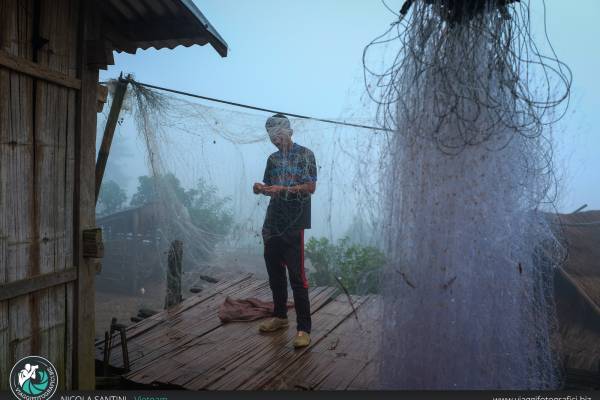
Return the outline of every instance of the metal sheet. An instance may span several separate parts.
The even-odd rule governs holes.
[[[103,21],[103,35],[112,43],[113,49],[120,52],[135,53],[137,49],[146,49],[150,48],[161,49],[165,48],[172,49],[178,46],[204,45],[208,43],[223,57],[227,56],[228,47],[225,41],[191,0],[106,0],[102,5]]]

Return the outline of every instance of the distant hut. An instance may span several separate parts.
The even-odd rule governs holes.
[[[97,290],[116,291],[134,293],[152,281],[164,278],[164,271],[160,259],[168,260],[163,256],[170,243],[161,232],[156,209],[159,205],[152,203],[143,205],[114,213],[97,219],[96,224],[102,229],[104,252],[102,273],[97,276]]]
[[[567,258],[562,268],[557,269],[554,282],[557,311],[561,340],[561,351],[568,376],[571,381],[580,381],[585,388],[600,388],[600,348],[597,344],[600,340],[600,211],[588,211],[569,214],[562,214],[556,217],[555,224],[567,250]]]
[[[113,50],[134,53],[139,48],[173,48],[179,45],[185,46],[211,44],[221,56],[226,56],[228,46],[190,0],[0,0],[0,390],[7,390],[9,372],[16,361],[27,355],[40,355],[49,359],[58,369],[60,389],[93,389],[95,385],[94,366],[94,281],[99,262],[95,239],[95,174],[97,103],[107,93],[98,84],[99,70],[113,63]]]

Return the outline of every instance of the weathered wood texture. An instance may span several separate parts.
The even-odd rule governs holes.
[[[80,263],[73,250],[74,224],[73,216],[76,131],[76,117],[80,108],[77,101],[80,78],[78,72],[80,0],[0,0],[0,51],[13,65],[0,65],[0,285],[47,274],[60,273]],[[27,355],[35,354],[45,356],[58,368],[60,388],[72,388],[73,309],[75,281],[65,278],[63,283],[34,291],[0,302],[0,390],[8,387],[8,372],[16,360]],[[96,80],[92,93],[92,111],[96,108]],[[83,205],[93,214],[93,205]],[[93,162],[79,166],[93,168]],[[88,294],[93,302],[93,291]]]
[[[73,219],[73,252],[78,268],[78,277],[75,288],[74,311],[75,321],[74,325],[72,358],[73,362],[73,386],[82,390],[90,390],[95,388],[94,344],[95,326],[95,276],[98,264],[96,259],[84,257],[83,238],[83,230],[95,228],[95,173],[97,106],[97,87],[99,75],[97,67],[88,65],[87,41],[100,39],[99,2],[91,0],[80,0],[80,21],[78,34],[77,71],[82,85],[77,97],[77,110],[75,118],[76,126],[74,168]]]
[[[75,89],[81,89],[81,83],[79,79],[71,78],[65,74],[59,73],[48,68],[42,67],[37,63],[18,57],[13,56],[0,50],[0,66],[43,80],[62,86]]]
[[[33,161],[33,82],[31,78],[0,67],[0,206],[3,212],[0,212],[0,284],[23,279],[31,275],[27,268],[18,268],[22,265],[29,265],[32,252],[33,221],[30,212],[34,202],[30,195],[33,191],[33,172],[31,168]],[[31,324],[26,320],[17,317],[21,314],[29,314],[31,305],[28,297],[22,296],[11,301],[0,302],[0,389],[8,389],[8,374],[17,355],[29,353],[32,346]],[[0,4],[0,13],[2,20],[0,27],[0,48],[9,54],[31,60],[32,56],[30,24],[27,23],[31,2],[27,1],[23,2],[2,0]]]
[[[175,239],[171,244],[168,255],[167,282],[167,291],[165,301],[165,309],[169,308],[181,302],[182,300],[182,285],[181,287],[182,272],[183,242]]]
[[[353,317],[347,318],[324,339],[314,346],[309,353],[297,360],[275,378],[259,386],[264,389],[307,390],[371,390],[377,388],[377,366],[379,343],[379,335],[381,331],[380,313],[382,305],[380,296],[369,296],[362,299],[355,299],[360,305],[357,310],[358,320]],[[250,388],[247,384],[244,388]],[[248,383],[253,384],[253,380]]]
[[[111,146],[119,116],[128,85],[128,81],[126,80],[119,79],[117,85],[104,131],[101,145],[98,154],[95,170],[95,201],[98,201],[100,190]]]
[[[353,297],[359,320],[355,319],[350,305],[345,295],[338,295],[334,288],[315,288],[310,290],[311,308],[313,323],[312,342],[309,348],[294,350],[291,343],[294,335],[295,313],[290,309],[289,316],[292,325],[289,329],[269,334],[258,334],[258,321],[222,324],[217,315],[218,309],[228,295],[236,298],[253,297],[270,300],[271,293],[267,282],[245,276],[233,281],[221,282],[212,290],[199,294],[168,310],[163,311],[128,328],[128,340],[131,371],[124,375],[124,379],[142,385],[179,387],[191,390],[282,389],[374,389],[376,384],[377,341],[379,329],[380,298],[376,296]],[[116,343],[109,363],[116,367],[123,367],[120,346]],[[98,341],[96,345],[96,358],[101,360],[105,341]]]
[[[2,289],[0,292],[0,301],[8,300],[32,293],[41,291],[45,289],[49,289],[75,280],[77,276],[76,272],[76,268],[70,268],[60,271],[41,274],[30,278],[23,279],[8,283],[3,284]]]

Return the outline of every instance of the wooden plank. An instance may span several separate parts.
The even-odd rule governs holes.
[[[26,74],[32,77],[46,81],[54,84],[72,89],[81,90],[81,81],[75,78],[71,78],[64,74],[42,67],[38,64],[16,56],[13,56],[1,50],[0,51],[0,66],[16,72]]]
[[[31,35],[31,19],[33,4],[33,0],[3,0],[0,4],[0,10],[2,17],[2,24],[0,24],[0,48],[10,54],[31,60],[32,56]]]
[[[152,358],[146,357],[138,364],[141,364],[129,373],[127,378],[137,382],[149,382],[161,375],[173,373],[173,370],[165,369],[158,371],[155,369],[154,360],[160,360],[161,363],[166,362],[172,362],[171,358],[182,351],[186,351],[186,356],[193,358],[200,356],[204,352],[205,346],[218,344],[213,340],[206,340],[202,337],[223,325],[217,316],[218,308],[222,303],[226,296],[222,296],[210,304],[207,303],[203,313],[204,315],[203,321],[199,324],[200,328],[195,330],[193,335],[185,340],[172,343],[166,350],[159,353],[155,353]],[[271,293],[267,283],[263,281],[256,281],[257,285],[250,287],[231,295],[235,298],[254,297],[261,299],[268,299]],[[224,335],[218,339],[222,341],[233,340],[231,333],[239,329],[228,329]],[[227,326],[238,326],[244,330],[249,325],[232,323]]]
[[[64,121],[75,112],[67,112],[64,100],[72,90],[40,80],[33,84],[31,76],[0,68],[0,75],[8,77],[8,90],[4,86],[4,80],[0,78],[0,92],[13,104],[21,103],[20,110],[10,109],[10,125],[0,122],[2,155],[0,162],[7,160],[9,167],[0,166],[0,171],[9,173],[1,178],[1,184],[9,184],[11,196],[19,201],[2,202],[2,210],[8,209],[7,219],[0,223],[0,233],[5,225],[15,229],[14,234],[7,235],[0,248],[4,249],[0,264],[8,266],[13,272],[0,274],[10,281],[62,270],[73,260],[65,261],[62,249],[72,240],[67,241],[59,222],[64,208],[59,198],[62,186],[60,179],[65,176],[63,149],[60,138],[65,134]],[[35,353],[47,356],[59,369],[60,376],[66,376],[60,367],[65,356],[64,343],[65,294],[64,288],[58,286],[27,296],[3,303],[15,312],[10,312],[9,337],[2,358],[11,362],[23,355]],[[18,62],[33,60],[31,36],[34,27],[32,1],[2,1],[2,51]],[[45,46],[47,58],[36,54],[39,62],[32,67],[46,68],[61,73],[73,72],[63,60],[71,59],[63,40],[69,27],[75,28],[77,24],[67,24],[62,21],[65,0],[54,2],[40,2],[41,6],[49,9],[40,10],[40,34],[50,40]],[[21,221],[20,209],[28,218],[27,222]],[[19,151],[28,156],[25,163],[20,155]],[[9,153],[4,157],[4,144]],[[31,129],[21,129],[25,124]],[[27,188],[21,191],[19,185]]]
[[[64,269],[66,265],[57,265],[59,257],[55,247],[55,239],[64,235],[64,230],[56,226],[57,211],[64,208],[64,204],[60,203],[59,194],[63,186],[64,172],[60,163],[60,137],[65,133],[61,126],[67,113],[65,99],[69,89],[37,78],[34,82],[34,162],[32,168],[34,172],[34,232],[35,248],[39,264],[37,268],[40,274],[50,274]],[[32,305],[32,331],[35,344],[36,353],[50,360],[56,367],[59,375],[64,375],[64,337],[59,338],[60,332],[64,331],[64,315],[60,315],[59,309],[63,306],[64,298],[58,300],[55,286],[31,293]],[[33,30],[48,41],[45,45],[36,49],[33,54],[35,64],[41,68],[63,74],[64,69],[61,57],[57,57],[55,53],[64,54],[63,48],[65,25],[63,20],[65,0],[57,0],[50,5],[46,2],[35,3],[39,10],[34,13]]]
[[[9,190],[11,165],[13,160],[13,149],[4,144],[10,140],[11,133],[9,130],[9,125],[11,117],[10,112],[10,103],[9,96],[3,94],[9,91],[9,72],[0,70],[0,284],[7,282],[9,265],[9,250],[10,248],[8,244],[10,236],[15,227],[11,228],[9,220],[13,218],[12,212],[8,212],[10,203],[12,203],[13,192]],[[0,371],[10,371],[12,361],[9,352],[9,305],[7,301],[0,302]],[[4,388],[8,387],[8,377],[5,372],[0,375],[0,387]],[[0,41],[2,37],[2,31],[9,25],[5,22],[0,28]],[[1,6],[0,10],[4,11]]]
[[[76,340],[74,336],[74,326],[73,321],[75,320],[73,303],[75,298],[76,281],[65,285],[65,320],[66,324],[65,329],[65,374],[64,381],[65,388],[70,389],[74,387],[73,380],[74,376],[73,369],[74,361],[72,356],[74,349],[74,344]]]
[[[192,308],[187,308],[186,312],[168,315],[161,325],[157,326],[143,335],[128,341],[129,355],[131,369],[141,368],[145,365],[151,363],[181,344],[187,343],[191,340],[222,325],[217,316],[218,306],[224,301],[227,296],[249,296],[256,295],[257,290],[266,290],[267,284],[260,280],[247,280],[238,285],[231,287],[226,291],[220,292]],[[121,347],[114,349],[110,362],[114,366],[122,366]],[[100,349],[97,347],[98,354]]]
[[[351,318],[352,308],[344,295],[338,297],[313,315],[313,328],[311,334],[311,343],[309,347],[298,350],[292,349],[291,342],[295,334],[295,330],[290,330],[282,337],[285,341],[272,343],[256,340],[261,343],[243,357],[237,357],[231,363],[229,372],[220,376],[213,374],[208,381],[202,378],[189,382],[186,386],[193,390],[201,388],[212,390],[229,390],[259,388],[265,385],[281,372],[299,359],[308,351],[327,337],[345,320]],[[364,297],[354,298],[355,308],[360,308],[365,299]]]
[[[183,349],[187,349],[186,354],[191,357],[196,357],[195,350],[202,349],[205,343],[201,336],[212,331],[223,325],[217,317],[218,308],[222,303],[226,296],[222,296],[211,303],[203,303],[203,319],[197,320],[191,333],[191,340],[183,340],[170,344],[168,348],[164,348],[161,352],[152,354],[151,357],[147,356],[137,364],[141,365],[130,372],[130,376],[137,374],[144,376],[153,373],[144,371],[148,368],[152,369],[154,360],[160,359],[162,363],[172,355]],[[265,299],[270,299],[271,293],[266,282],[257,281],[260,285],[246,288],[242,291],[232,294],[232,297],[238,298],[247,297],[255,297]],[[185,330],[186,326],[180,323],[173,326],[178,329]],[[315,296],[322,292],[322,288],[313,292]],[[190,321],[195,321],[191,317]],[[243,323],[241,326],[246,327]],[[165,373],[164,369],[161,373]],[[225,340],[225,338],[220,339]]]
[[[71,249],[72,235],[72,201],[69,205],[67,193],[73,190],[71,178],[73,165],[68,163],[67,154],[69,126],[74,126],[76,111],[74,105],[71,101],[77,91],[40,80],[36,84],[36,113],[35,134],[37,163],[36,180],[37,213],[38,217],[40,241],[40,271],[62,271],[73,262]],[[77,12],[78,0],[60,0],[52,2],[41,2],[39,29],[40,35],[48,40],[47,44],[39,48],[36,55],[38,65],[76,79],[77,32],[78,28]],[[59,388],[66,388],[72,369],[67,370],[71,357],[67,336],[72,320],[67,319],[67,310],[72,307],[72,301],[67,300],[67,285],[58,285],[40,293],[40,301],[38,313],[40,319],[39,328],[40,354],[45,356],[54,364],[58,371],[65,379],[59,380]]]
[[[10,371],[12,367],[12,362],[8,355],[9,341],[9,317],[8,313],[9,307],[8,301],[2,301],[0,304],[0,371],[2,371],[0,375],[0,388],[5,388],[9,387],[9,374],[3,371]]]
[[[379,360],[380,355],[378,354],[375,358],[364,365],[364,368],[360,369],[352,381],[346,388],[346,390],[378,390],[380,387],[379,377],[380,359]]]
[[[98,70],[88,68],[85,41],[100,39],[99,22],[100,15],[97,9],[98,3],[90,0],[81,0],[79,13],[78,52],[77,66],[78,76],[81,81],[81,89],[78,93],[76,116],[74,197],[73,198],[73,243],[74,264],[78,266],[78,278],[76,282],[73,337],[76,341],[73,350],[73,387],[80,390],[94,390],[95,384],[94,346],[95,326],[95,261],[83,257],[82,234],[83,230],[95,227],[95,178],[94,174],[95,160],[96,125],[97,121],[96,108],[96,87],[98,83]]]
[[[2,257],[0,264],[7,267],[0,275],[5,278],[2,283],[64,268],[67,264],[59,260],[63,247],[52,239],[64,240],[64,235],[52,235],[56,227],[56,211],[64,209],[55,200],[61,184],[57,179],[65,175],[55,165],[61,151],[49,150],[43,136],[34,131],[22,129],[22,125],[37,121],[31,101],[41,94],[31,86],[31,77],[0,68],[3,77],[0,91],[8,100],[10,104],[19,105],[20,110],[9,109],[9,124],[2,123],[4,116],[0,116],[2,155],[0,162],[6,160],[8,167],[1,165],[2,183],[9,185],[10,201],[2,201],[2,215],[7,217],[0,224]],[[58,358],[51,356],[52,361],[60,367],[61,344],[65,342],[61,332],[64,295],[60,292],[62,288],[51,288],[23,298],[13,299],[10,304],[15,313],[4,312],[3,323],[10,332],[2,350],[2,361],[11,362],[22,355],[34,353],[49,354],[55,352]],[[0,47],[9,57],[14,56],[17,61],[32,59],[31,33],[32,29],[32,2],[12,0],[1,3],[3,21]],[[59,22],[56,16],[63,11],[62,2],[52,2],[51,17],[53,24],[50,31],[62,36],[67,25]],[[71,114],[64,112],[59,98],[49,104],[54,109],[50,110],[42,106],[36,109],[48,112],[44,119],[50,121]],[[54,46],[50,52],[55,60],[69,59],[62,47]],[[51,200],[46,204],[47,215],[40,212],[43,199]],[[4,234],[4,225],[16,230],[16,234]],[[49,137],[62,130],[60,125],[54,125]],[[20,209],[29,218],[29,222],[21,223]],[[39,171],[47,173],[50,179],[41,184],[43,177]],[[29,154],[26,163],[20,153]],[[53,96],[44,94],[42,100]],[[9,303],[4,301],[3,308],[7,308]],[[38,89],[46,84],[38,82]],[[20,184],[27,189],[20,192]],[[62,42],[52,37],[51,42]],[[7,89],[2,85],[8,81]],[[58,90],[66,90],[53,85]],[[42,11],[41,15],[50,15]]]
[[[165,354],[160,358],[163,368],[157,368],[156,363],[146,363],[146,367],[127,375],[126,378],[135,382],[148,384],[154,381],[188,388],[193,390],[206,388],[231,372],[233,375],[244,374],[243,368],[237,371],[237,365],[244,364],[246,360],[251,364],[257,354],[268,353],[270,349],[283,349],[288,352],[295,352],[291,348],[290,342],[296,330],[292,329],[265,335],[257,333],[259,321],[224,324],[195,339],[176,351]],[[335,290],[331,288],[315,288],[310,294],[313,316],[326,306]],[[291,321],[295,321],[295,312],[290,310],[289,317]],[[270,292],[266,292],[265,296],[270,296]]]
[[[64,244],[62,248],[63,263],[71,262],[74,258],[73,247],[74,228],[73,217],[74,177],[75,173],[74,169],[75,159],[74,149],[75,135],[75,118],[69,118],[67,121],[67,127],[65,149],[65,178],[64,201],[65,207],[62,214],[65,235]],[[75,282],[65,285],[65,319],[66,323],[65,332],[65,388],[69,389],[73,388],[73,343],[75,339],[73,331],[74,319],[74,298]],[[68,114],[73,117],[76,113],[76,91],[69,91],[68,100]],[[77,12],[72,12],[71,15],[77,16]],[[61,245],[58,241],[56,245]],[[75,3],[75,9],[78,3]]]
[[[166,322],[168,318],[175,318],[180,314],[197,305],[210,299],[219,294],[223,294],[239,290],[240,286],[250,282],[251,274],[244,274],[232,280],[228,280],[222,281],[213,287],[206,290],[200,294],[186,299],[181,303],[168,310],[162,311],[133,325],[129,326],[126,331],[128,340],[131,340],[157,326]],[[102,359],[102,351],[104,347],[104,341],[103,339],[96,342],[97,355],[97,359]],[[120,346],[120,338],[113,342],[114,347]]]
[[[12,271],[2,271],[3,283],[13,282],[17,287],[46,280],[48,276],[38,279],[37,275],[64,270],[68,264],[61,258],[64,247],[64,231],[56,224],[64,205],[58,200],[64,169],[56,166],[61,158],[60,145],[57,141],[63,132],[60,119],[74,114],[67,113],[61,98],[51,91],[75,92],[56,85],[50,85],[40,80],[34,84],[29,76],[0,67],[0,75],[8,77],[8,90],[4,86],[4,78],[0,79],[1,93],[13,104],[19,104],[20,110],[10,110],[10,125],[0,122],[0,144],[1,150],[0,171],[7,172],[8,177],[2,176],[0,180],[9,185],[12,199],[8,202],[2,201],[1,214],[8,218],[0,223],[0,233],[5,225],[15,230],[15,234],[7,235],[1,246],[5,250],[0,263]],[[49,357],[63,377],[64,342],[64,289],[60,285],[2,303],[13,311],[4,314],[8,321],[9,339],[4,341],[2,360],[9,362],[28,354],[40,354]],[[45,21],[52,21],[49,31],[56,36],[47,36],[50,40],[46,47],[53,47],[48,53],[60,64],[68,52],[57,46],[67,27],[58,17],[63,11],[63,1],[39,3],[51,9],[39,13],[42,17],[39,25],[32,21],[33,12],[32,1],[2,1],[0,6],[3,19],[1,39],[2,51],[19,62],[33,60],[31,35],[34,27],[42,27]],[[19,152],[27,154],[27,161],[22,163]],[[31,276],[35,277],[32,281],[14,282]],[[27,222],[22,221],[20,210],[28,217]],[[38,67],[51,68],[40,61]],[[7,160],[9,167],[5,169],[2,160]],[[8,153],[4,158],[4,145],[7,145]],[[5,296],[9,287],[3,287]],[[24,189],[20,192],[19,181]],[[25,124],[31,129],[22,129]],[[0,111],[1,122],[4,112]],[[13,15],[11,7],[16,11]]]
[[[0,285],[0,301],[17,298],[17,297],[36,292],[76,280],[77,274],[76,275],[77,268],[70,268],[65,270],[54,272],[41,274],[33,277]]]
[[[196,377],[186,382],[180,381],[186,388],[221,389],[227,389],[239,386],[251,376],[256,376],[260,373],[259,369],[264,369],[264,373],[270,374],[272,370],[280,368],[293,358],[301,356],[306,349],[294,350],[291,343],[295,333],[295,328],[266,335],[258,334],[256,323],[234,341],[237,347],[227,342],[221,343],[220,354],[207,354],[198,366],[191,364],[196,370]],[[337,324],[337,319],[345,318],[346,310],[337,308],[338,303],[332,302],[317,310],[312,315],[314,329],[311,333],[313,344]],[[336,314],[334,318],[330,318],[328,313],[322,314],[323,310],[332,308],[336,308]],[[290,313],[290,318],[295,318],[295,313]],[[315,305],[315,300],[311,298],[311,303]]]
[[[180,319],[167,329],[158,334],[153,333],[140,338],[135,343],[134,349],[130,353],[133,358],[131,365],[132,370],[143,370],[146,366],[162,362],[163,358],[173,352],[177,351],[182,348],[193,348],[196,339],[217,328],[223,324],[218,318],[215,305],[218,304],[213,300],[214,304],[205,308],[208,304],[189,310],[185,315],[185,319]],[[261,282],[257,282],[258,288],[252,287],[253,291],[259,290],[264,293],[269,289]]]
[[[32,248],[34,226],[32,214],[33,171],[31,167],[33,158],[33,86],[31,77],[0,67],[1,94],[0,99],[0,146],[2,154],[0,158],[0,169],[2,173],[2,191],[7,191],[1,214],[3,218],[1,235],[6,241],[4,259],[0,261],[1,274],[5,277],[5,283],[27,278],[33,273],[34,262]],[[31,20],[32,2],[12,0],[4,2],[2,12],[3,17],[2,32],[2,50],[12,55],[28,59],[32,56],[31,45]],[[23,296],[8,302],[7,319],[8,332],[6,344],[0,356],[11,364],[24,355],[31,354],[34,347],[32,339],[31,304],[29,298]]]
[[[381,303],[381,298],[377,296],[369,296],[357,311],[360,323],[352,316],[348,318],[328,335],[326,339],[320,342],[302,357],[275,376],[265,385],[254,389],[269,389],[288,390],[292,389],[313,390],[321,390],[376,389],[376,370],[378,361]]]
[[[95,201],[97,202],[110,150],[111,145],[124,98],[129,80],[120,78],[117,82],[116,89],[113,98],[108,118],[106,124],[102,140],[101,146],[99,151],[95,169]]]

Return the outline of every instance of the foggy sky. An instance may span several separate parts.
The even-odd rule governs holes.
[[[361,57],[364,46],[388,27],[395,17],[377,0],[308,0],[304,1],[260,0],[247,1],[233,0],[195,0],[196,4],[230,46],[228,58],[221,58],[209,45],[158,51],[154,50],[140,51],[135,55],[115,54],[116,65],[101,73],[101,80],[117,77],[120,71],[131,73],[140,81],[273,109],[325,118],[341,118],[358,105],[363,90]],[[558,145],[556,159],[559,175],[564,177],[559,207],[559,211],[570,212],[586,202],[589,209],[600,209],[600,136],[596,133],[600,120],[600,84],[596,74],[600,69],[600,55],[598,41],[600,37],[600,3],[595,0],[580,0],[576,2],[548,0],[546,4],[548,33],[559,58],[570,66],[574,76],[569,114],[553,129]],[[129,192],[135,185],[135,177],[143,172],[139,163],[131,163],[128,158],[142,156],[143,148],[137,147],[131,137],[134,133],[125,125],[118,129],[111,161],[123,164],[121,180],[129,178]],[[542,41],[542,1],[533,1],[533,34]],[[388,4],[395,10],[400,8],[402,1],[388,0]]]

